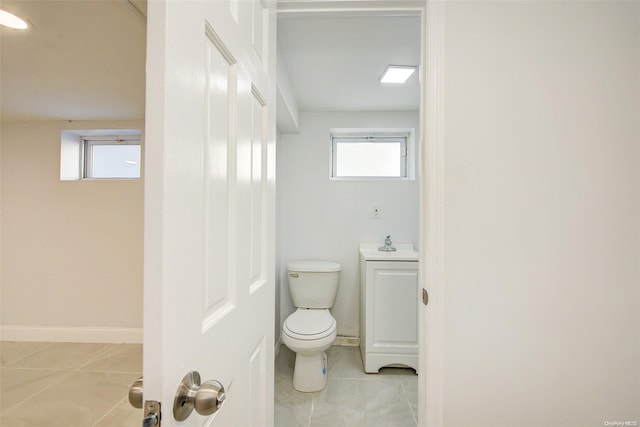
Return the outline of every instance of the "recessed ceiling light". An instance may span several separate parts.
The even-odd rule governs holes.
[[[138,163],[137,161],[129,160],[128,160],[123,161],[127,164],[133,165],[137,165]]]
[[[19,29],[21,30],[26,29],[30,26],[25,20],[5,10],[0,9],[0,25],[15,29]]]
[[[381,83],[391,83],[400,84],[405,83],[408,78],[415,72],[416,68],[415,66],[403,66],[389,65],[379,79]]]

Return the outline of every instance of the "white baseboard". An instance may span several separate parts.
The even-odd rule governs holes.
[[[6,341],[39,342],[65,342],[88,343],[143,343],[143,328],[120,328],[98,327],[73,327],[39,326],[0,325],[0,340]]]
[[[360,337],[337,336],[332,345],[335,346],[360,346]],[[276,341],[275,348],[275,358],[279,354],[280,348],[283,344],[281,337]]]

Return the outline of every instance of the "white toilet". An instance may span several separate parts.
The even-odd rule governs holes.
[[[282,338],[285,345],[296,353],[295,365],[293,379],[293,385],[296,390],[304,392],[313,392],[322,390],[326,386],[327,360],[325,350],[329,348],[336,337],[336,321],[329,312],[329,308],[333,307],[337,293],[341,267],[339,263],[328,261],[297,261],[288,263],[288,276],[290,293],[297,310],[286,319],[283,326]]]

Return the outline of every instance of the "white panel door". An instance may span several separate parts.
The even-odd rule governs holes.
[[[275,151],[275,2],[264,0],[217,0],[199,1],[155,0],[148,2],[147,95],[145,153],[145,210],[144,399],[162,402],[162,426],[273,426],[274,289]],[[174,397],[180,381],[190,371],[198,371],[202,380],[217,380],[225,387],[226,400],[215,414],[203,417],[194,410],[184,422],[175,421],[173,413]]]

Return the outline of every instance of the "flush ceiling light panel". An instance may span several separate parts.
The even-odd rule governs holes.
[[[0,8],[0,25],[11,28],[16,29],[23,30],[29,27],[27,21],[7,11]]]
[[[385,70],[379,80],[382,83],[400,84],[405,83],[408,78],[415,72],[416,68],[415,66],[403,66],[389,65]]]

